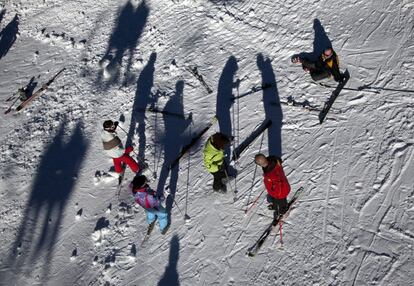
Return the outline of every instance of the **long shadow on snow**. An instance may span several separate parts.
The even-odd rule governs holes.
[[[124,85],[129,84],[134,80],[130,72],[133,60],[134,51],[145,26],[149,13],[149,9],[144,0],[143,0],[139,6],[135,8],[131,1],[128,1],[119,14],[116,25],[108,42],[108,46],[104,55],[100,61],[100,64],[103,65],[108,62],[105,68],[104,68],[108,74],[107,76],[107,80],[103,79],[103,72],[99,73],[97,80],[97,84],[104,83],[106,89],[110,85],[118,83],[120,78],[120,73],[124,55],[128,53],[128,59],[125,74]]]
[[[192,121],[191,117],[185,120],[177,117],[166,114],[163,114],[163,118],[165,131],[161,140],[161,144],[160,148],[164,147],[164,161],[159,178],[157,189],[157,192],[161,195],[164,190],[168,176],[170,177],[169,182],[170,196],[168,196],[166,203],[166,207],[169,217],[169,221],[171,224],[171,211],[175,196],[177,186],[179,170],[179,163],[171,169],[170,168],[171,163],[176,159],[184,145],[188,143],[190,136],[183,134]],[[166,104],[164,109],[175,113],[184,115],[183,97],[184,81],[178,81],[176,84],[176,90]]]
[[[180,286],[177,266],[179,258],[179,252],[180,248],[179,239],[177,235],[174,235],[172,238],[170,247],[169,262],[165,270],[165,272],[158,284],[158,286]]]
[[[313,50],[311,53],[307,52],[301,52],[299,55],[304,58],[306,58],[313,61],[316,61],[321,54],[322,54],[324,50],[328,48],[332,48],[332,44],[325,31],[319,19],[314,19],[313,27],[315,35],[314,37],[313,46]]]
[[[1,23],[3,18],[6,12],[6,9],[2,9],[0,13],[0,25]]]
[[[138,79],[136,92],[131,114],[131,120],[127,136],[126,145],[127,146],[131,145],[133,138],[134,134],[138,133],[139,143],[138,155],[143,159],[145,158],[145,152],[146,140],[145,131],[146,127],[145,120],[145,111],[148,105],[155,103],[157,99],[151,98],[151,89],[153,85],[155,68],[155,62],[157,57],[157,53],[152,53],[147,64],[142,71]]]
[[[32,269],[37,269],[36,264],[40,265],[42,272],[42,282],[47,280],[49,267],[52,262],[54,249],[59,233],[63,214],[65,210],[65,206],[71,196],[80,169],[89,144],[82,132],[82,124],[78,123],[69,141],[65,140],[65,122],[60,127],[57,134],[42,157],[33,185],[31,194],[26,207],[16,239],[13,245],[8,258],[8,264],[12,271],[15,275],[29,275]],[[10,286],[10,279],[4,277]]]
[[[35,78],[34,76],[30,79],[29,83],[25,86],[27,96],[29,97],[33,95],[34,90],[36,87],[38,83],[39,82],[34,82]]]
[[[217,93],[216,108],[216,114],[219,120],[219,126],[220,132],[228,136],[232,136],[232,126],[230,110],[233,103],[233,96],[232,91],[235,86],[234,77],[238,69],[237,61],[235,57],[231,55],[226,63],[224,67],[218,83]],[[225,147],[225,154],[230,154],[230,146]],[[230,156],[227,156],[226,161],[228,166]]]
[[[257,65],[260,70],[262,78],[262,85],[271,84],[271,87],[263,90],[263,102],[265,113],[266,119],[270,119],[272,121],[272,125],[267,130],[268,134],[268,138],[269,154],[274,155],[281,157],[282,155],[282,140],[281,136],[283,115],[280,103],[279,95],[276,83],[275,74],[272,67],[271,62],[267,57],[266,60],[262,54],[257,54]]]
[[[12,21],[0,32],[0,59],[6,55],[16,40],[17,39],[19,20],[18,15],[16,14]]]

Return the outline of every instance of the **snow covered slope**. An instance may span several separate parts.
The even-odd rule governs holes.
[[[0,115],[0,222],[0,285],[410,285],[414,276],[413,244],[414,240],[414,98],[414,6],[411,0],[345,1],[290,0],[284,1],[256,0],[115,0],[43,0],[5,0],[0,15],[0,98],[3,111],[9,107],[8,97],[29,82],[35,91],[59,70],[66,66],[66,71],[23,111]],[[176,200],[168,202],[171,209],[171,227],[164,237],[156,227],[146,244],[141,245],[146,229],[145,212],[134,203],[126,187],[134,174],[128,169],[121,193],[117,196],[117,181],[100,176],[112,166],[112,161],[104,156],[99,134],[105,119],[119,120],[125,132],[119,131],[123,141],[132,144],[158,176],[150,185],[159,191],[168,187]],[[303,186],[306,190],[283,227],[284,249],[279,248],[279,234],[274,231],[254,259],[245,255],[247,249],[271,221],[272,213],[267,209],[264,195],[246,216],[244,211],[263,189],[261,171],[252,161],[257,152],[283,156],[286,173],[293,189]],[[212,177],[203,168],[201,151],[208,134],[219,131],[235,136],[235,143],[229,151],[240,144],[266,119],[272,119],[273,125],[248,147],[235,165],[238,175],[232,186],[237,189],[236,202],[231,189],[227,194],[212,193]],[[331,44],[340,57],[341,66],[352,74],[347,87],[361,90],[342,90],[323,125],[319,124],[317,112],[283,104],[290,98],[321,108],[332,90],[311,83],[310,77],[289,61],[293,54],[302,52],[314,56]],[[178,168],[167,168],[180,151],[217,114],[221,120],[181,160]],[[187,69],[196,65],[212,94]],[[149,107],[181,114],[176,116],[145,111]],[[273,84],[265,90],[250,92],[263,84]]]

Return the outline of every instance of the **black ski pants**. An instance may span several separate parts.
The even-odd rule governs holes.
[[[271,204],[272,204],[274,212],[274,218],[273,222],[275,223],[279,217],[279,216],[284,214],[288,209],[288,205],[287,198],[282,199],[278,199],[274,198],[269,195],[267,195],[267,201]]]
[[[213,177],[214,177],[213,188],[214,191],[219,191],[221,190],[225,192],[226,190],[226,186],[222,181],[225,177],[226,179],[226,173],[224,167],[224,163],[220,170],[214,173],[212,173]]]

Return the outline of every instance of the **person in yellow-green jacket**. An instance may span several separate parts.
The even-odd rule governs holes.
[[[221,181],[228,176],[227,174],[226,165],[224,161],[225,156],[224,152],[224,148],[230,143],[230,139],[222,133],[217,132],[211,136],[207,141],[204,148],[203,152],[204,160],[204,164],[206,168],[214,177],[213,188],[214,191],[223,192],[227,192],[226,185]]]

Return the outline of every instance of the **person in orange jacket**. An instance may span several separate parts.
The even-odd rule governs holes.
[[[264,182],[267,192],[267,201],[270,203],[268,207],[270,210],[274,210],[274,217],[273,224],[276,224],[280,216],[284,214],[288,210],[288,206],[287,197],[290,192],[291,188],[283,170],[282,163],[282,159],[278,157],[274,156],[269,156],[267,157],[260,153],[255,156],[255,163],[263,168],[263,172]]]

